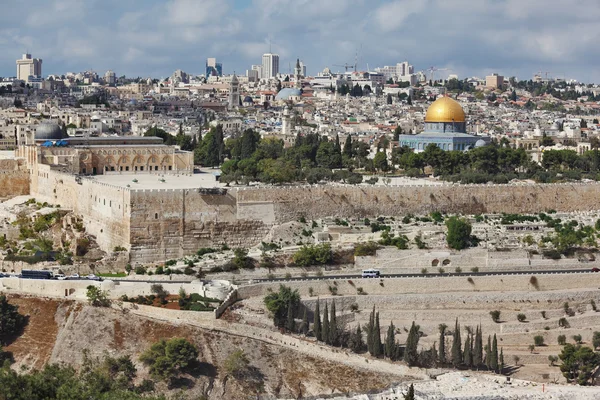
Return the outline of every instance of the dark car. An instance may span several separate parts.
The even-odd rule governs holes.
[[[596,267],[595,267],[590,270],[593,272],[600,272],[600,269]]]

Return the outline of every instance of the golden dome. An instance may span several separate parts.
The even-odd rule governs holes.
[[[441,123],[464,122],[466,121],[464,111],[458,102],[449,97],[441,97],[432,103],[428,109],[425,118],[425,122],[434,123]]]

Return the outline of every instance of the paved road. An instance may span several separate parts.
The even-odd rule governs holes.
[[[486,276],[509,275],[529,275],[552,274],[590,273],[600,273],[600,272],[592,272],[590,268],[586,269],[552,270],[518,271],[481,272],[446,273],[410,274],[390,274],[382,275],[381,278],[412,278],[416,277],[421,278],[434,278],[441,277],[464,276]],[[336,275],[305,277],[279,278],[267,279],[252,279],[253,282],[289,281],[318,280],[345,279],[358,279],[363,277],[359,274],[353,274],[351,275]],[[379,278],[370,278],[374,280]]]

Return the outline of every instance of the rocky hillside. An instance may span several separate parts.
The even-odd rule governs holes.
[[[381,390],[399,381],[398,376],[379,374],[315,358],[287,349],[255,340],[184,325],[173,326],[114,309],[102,309],[75,302],[13,296],[9,302],[19,305],[21,313],[29,315],[29,322],[22,335],[5,349],[13,353],[16,371],[22,368],[40,368],[46,363],[64,363],[79,367],[83,359],[83,350],[87,348],[92,356],[102,356],[105,352],[112,356],[130,355],[138,370],[137,378],[140,382],[149,376],[148,371],[138,360],[140,353],[162,338],[183,337],[196,344],[200,350],[201,374],[186,376],[178,388],[167,389],[165,384],[158,384],[156,389],[171,396],[183,390],[187,398],[226,399],[246,399],[260,394],[260,398],[300,398],[336,394],[347,394]],[[243,349],[250,361],[253,373],[242,380],[227,375],[224,366],[225,358],[237,349]]]

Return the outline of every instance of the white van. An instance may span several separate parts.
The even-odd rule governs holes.
[[[373,269],[362,270],[362,278],[379,278],[381,275],[379,270]]]

